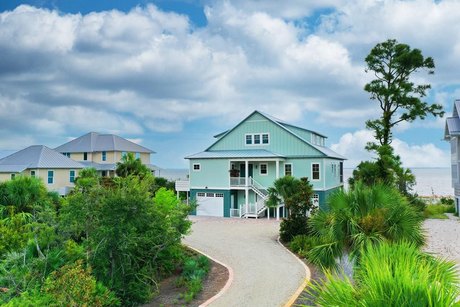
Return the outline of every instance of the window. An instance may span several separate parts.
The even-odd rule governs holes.
[[[214,197],[214,193],[206,193],[206,197]]]
[[[284,166],[285,172],[285,176],[292,176],[292,164],[285,164]]]
[[[70,170],[69,173],[69,182],[74,183],[75,181],[75,170]]]
[[[194,164],[193,165],[193,171],[200,171],[201,169],[201,165],[198,163]]]
[[[206,194],[202,192],[198,192],[197,195],[199,197],[204,197]]]
[[[83,160],[86,161],[88,160],[88,154],[89,153],[85,152],[83,154]]]
[[[102,151],[101,156],[102,161],[106,161],[107,159],[107,155],[106,151]]]
[[[70,158],[70,153],[69,152],[66,152],[62,153],[63,155]]]
[[[343,162],[341,162],[340,161],[339,166],[340,182],[343,183]]]
[[[12,173],[11,176],[11,180],[15,179],[16,174]]]
[[[47,183],[49,184],[53,184],[54,182],[54,171],[50,170],[51,171],[48,171]]]
[[[106,172],[105,170],[101,172],[101,176],[103,177],[107,177],[107,170]]]
[[[245,144],[248,145],[265,145],[269,144],[269,134],[267,133],[257,133],[253,134],[245,134]]]
[[[121,156],[122,158],[126,156],[127,153],[126,152],[122,152]]]
[[[31,177],[35,177],[36,175],[36,174],[35,170],[31,170],[30,173]]]
[[[267,175],[268,173],[268,169],[267,164],[260,164],[260,175]]]
[[[269,134],[265,133],[266,134],[262,134],[262,143],[265,144],[269,144]]]
[[[245,136],[245,144],[248,145],[252,145],[252,135],[248,134]]]
[[[457,166],[456,164],[452,164],[452,168],[451,169],[452,173],[451,177],[452,176],[453,181],[456,181],[458,175]]]
[[[215,197],[219,197],[220,198],[224,197],[224,194],[222,193],[217,193],[216,192]]]
[[[313,163],[312,166],[312,180],[319,180],[320,178],[320,164],[316,163]]]
[[[136,151],[135,156],[136,159],[140,159],[140,154],[141,153],[137,152]]]
[[[319,196],[318,194],[314,194],[312,198],[312,202],[313,206],[318,207],[319,207]]]

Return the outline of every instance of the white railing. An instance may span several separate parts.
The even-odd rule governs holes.
[[[231,208],[230,211],[230,217],[241,217],[241,209],[242,208],[238,209]]]
[[[250,177],[249,180],[251,188],[260,196],[264,198],[265,198],[268,196],[268,192],[266,188],[256,181],[254,178]]]
[[[176,180],[175,183],[175,190],[179,192],[180,191],[190,191],[190,182],[187,180]]]
[[[257,210],[257,214],[261,213],[266,207],[265,204],[265,199],[262,199],[262,198],[258,200],[256,204]]]
[[[246,186],[246,181],[244,177],[230,177],[230,186]]]

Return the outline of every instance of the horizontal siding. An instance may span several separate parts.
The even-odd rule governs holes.
[[[229,170],[230,168],[228,159],[190,159],[190,189],[207,187],[212,188],[220,188],[227,189],[229,188],[230,178]],[[200,165],[200,171],[193,171],[193,164],[197,163],[201,164]]]

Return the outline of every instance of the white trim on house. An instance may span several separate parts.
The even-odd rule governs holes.
[[[317,182],[321,181],[321,163],[317,162],[311,162],[311,181],[315,181]],[[318,171],[319,178],[318,179],[314,179],[313,172],[314,172],[313,167],[313,165],[318,165],[319,168]]]
[[[259,175],[263,176],[267,176],[268,174],[268,163],[259,163]],[[265,173],[262,173],[262,165],[266,166],[265,167]]]
[[[286,171],[286,166],[288,165],[291,167],[291,171],[289,172],[291,172],[290,176],[294,176],[293,168],[293,164],[291,163],[285,163],[284,166],[284,176],[287,176]]]

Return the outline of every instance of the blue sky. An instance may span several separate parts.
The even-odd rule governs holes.
[[[389,38],[395,38],[434,58],[436,65],[435,75],[418,74],[414,81],[433,84],[426,101],[444,104],[447,114],[451,113],[453,100],[460,97],[459,57],[460,53],[460,2],[454,1],[302,0],[283,1],[271,0],[189,1],[185,0],[133,1],[45,1],[0,1],[0,155],[34,144],[44,144],[52,148],[90,131],[120,134],[154,150],[153,163],[165,168],[182,168],[188,166],[183,157],[203,150],[213,142],[212,136],[233,126],[256,109],[288,122],[328,135],[328,146],[349,158],[349,168],[370,155],[363,149],[366,142],[372,140],[372,134],[365,130],[364,121],[379,115],[377,106],[362,89],[372,77],[364,72],[364,58],[374,45]],[[395,131],[393,144],[405,165],[411,167],[450,166],[448,144],[443,140],[444,119],[429,119],[401,125]]]

